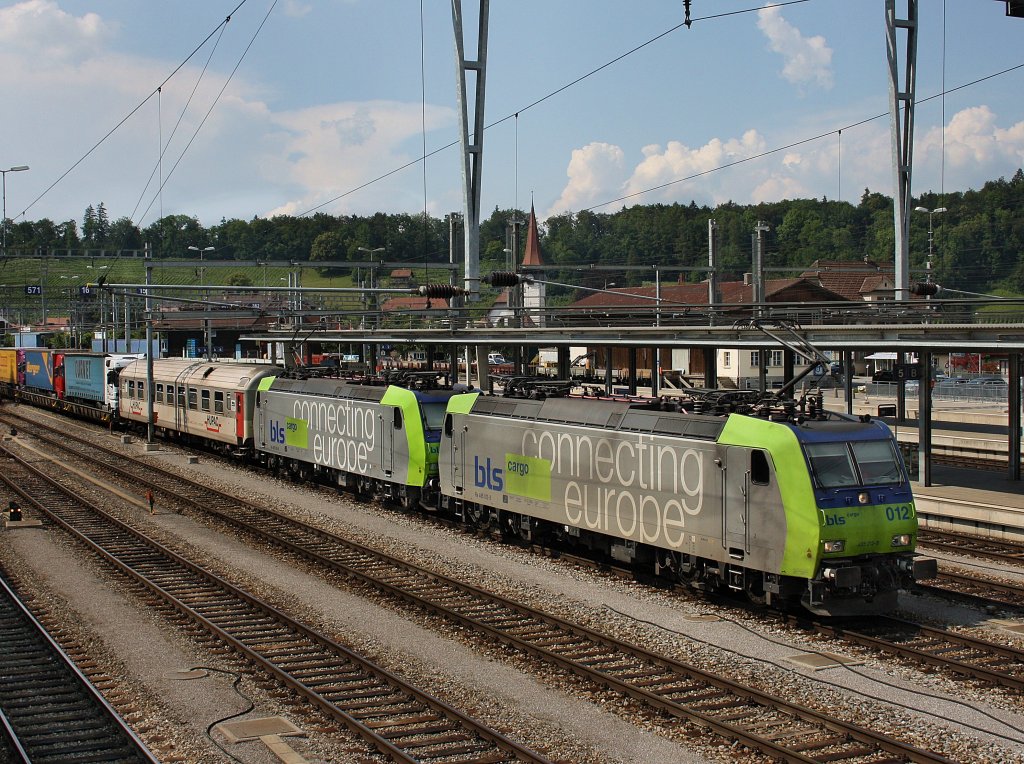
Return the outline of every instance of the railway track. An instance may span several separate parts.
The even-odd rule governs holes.
[[[1007,563],[1024,564],[1024,548],[1021,544],[1003,540],[943,531],[929,528],[918,530],[918,545],[951,553],[975,556]]]
[[[32,615],[4,580],[0,578],[0,684],[0,753],[3,761],[42,764],[81,761],[133,764],[154,764],[158,761]]]
[[[202,627],[266,673],[348,728],[395,762],[412,762],[427,759],[433,762],[548,762],[544,757],[503,736],[326,637],[298,623],[276,609],[197,566],[83,500],[44,472],[3,449],[10,457],[1,478],[13,492],[79,540],[109,564],[146,588],[153,596]]]
[[[317,571],[330,570],[370,586],[401,601],[439,615],[486,638],[513,646],[519,651],[637,701],[668,716],[684,720],[785,761],[884,761],[945,762],[944,757],[910,746],[869,729],[772,696],[627,643],[369,549],[283,515],[189,481],[146,463],[134,463],[118,450],[99,449],[94,456],[128,483],[149,485],[205,516],[212,516],[314,564]],[[66,431],[48,441],[53,447],[71,449]],[[91,457],[96,445],[85,441]],[[25,423],[31,432],[37,423]]]

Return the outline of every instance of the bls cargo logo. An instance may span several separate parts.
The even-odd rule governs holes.
[[[269,438],[271,442],[280,445],[286,445],[304,448],[308,448],[308,427],[307,422],[288,417],[283,426],[279,420],[269,420]]]
[[[504,487],[503,470],[499,467],[493,466],[490,457],[486,458],[484,464],[481,464],[478,456],[474,456],[474,484],[478,487],[485,487],[490,490],[497,491],[503,491]]]
[[[551,464],[546,460],[506,452],[503,463],[494,463],[489,456],[481,463],[479,456],[474,456],[474,483],[476,487],[549,502],[551,498]]]

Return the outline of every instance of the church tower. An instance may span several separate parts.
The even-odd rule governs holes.
[[[546,285],[542,283],[526,283],[521,286],[522,292],[524,320],[522,325],[529,326],[544,327],[546,323],[545,315],[546,299]],[[541,254],[536,216],[534,208],[531,203],[523,260],[524,273],[543,280],[544,274],[535,269],[544,265]]]

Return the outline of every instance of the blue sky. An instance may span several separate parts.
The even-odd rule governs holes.
[[[426,0],[414,0],[257,0],[228,0],[29,0],[0,3],[0,168],[29,164],[30,171],[7,176],[7,216],[80,221],[86,205],[104,203],[112,219],[126,216],[145,227],[162,214],[187,214],[210,226],[223,218],[297,214],[317,209],[333,213],[422,212],[438,216],[461,209],[460,154],[454,146],[416,163],[417,158],[458,140],[453,35],[449,2]],[[692,0],[693,27],[682,28],[683,0],[494,0],[490,8],[486,116],[483,168],[483,210],[535,204],[539,216],[590,208],[606,213],[636,203],[750,203],[800,197],[859,199],[865,188],[892,195],[889,117],[847,128],[889,110],[883,0],[812,0],[772,8],[742,0]],[[1024,68],[954,91],[961,85],[1024,64],[1024,19],[1007,18],[996,0],[920,0],[918,99],[939,96],[917,106],[913,192],[963,190],[1014,172],[1024,164]],[[661,34],[659,39],[536,105],[530,105]],[[825,136],[722,171],[715,168],[820,135]],[[216,32],[155,96],[150,95],[212,32]],[[476,31],[476,1],[463,0],[468,30]],[[86,153],[137,106],[138,110],[86,157]],[[216,27],[234,10],[222,33]]]

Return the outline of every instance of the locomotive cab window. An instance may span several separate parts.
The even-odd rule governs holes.
[[[766,452],[759,450],[753,450],[751,453],[750,467],[751,473],[751,482],[758,485],[768,485],[770,482],[770,472],[769,461]]]
[[[856,485],[858,480],[850,452],[845,443],[815,443],[805,445],[806,451],[814,477],[819,486],[825,488],[831,488]]]
[[[860,471],[862,482],[866,485],[875,485],[901,482],[902,478],[901,471],[892,445],[888,440],[854,442],[851,444],[855,460]]]

